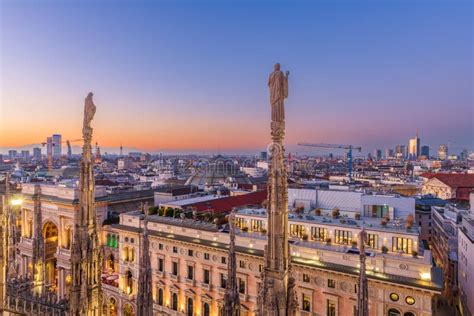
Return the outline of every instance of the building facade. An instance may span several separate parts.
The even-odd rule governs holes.
[[[462,223],[458,230],[458,271],[459,293],[459,305],[462,315],[469,316],[474,315],[474,238],[474,192],[471,196],[470,212],[462,217]]]

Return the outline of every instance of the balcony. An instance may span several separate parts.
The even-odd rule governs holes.
[[[185,283],[192,286],[195,286],[195,280],[186,278]]]
[[[207,290],[209,291],[211,290],[211,286],[210,283],[206,283],[202,282],[201,285],[202,288]]]

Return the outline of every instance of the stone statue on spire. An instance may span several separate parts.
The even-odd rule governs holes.
[[[96,112],[96,107],[93,101],[93,93],[91,92],[90,91],[85,100],[84,109],[83,133],[83,137],[85,141],[89,141],[90,142],[92,138],[92,134],[93,130],[90,124],[93,119]]]
[[[365,245],[367,242],[367,233],[363,227],[359,235],[359,243],[360,261],[359,284],[359,288],[357,300],[357,316],[368,316],[368,283],[366,273],[366,262]]]
[[[272,122],[282,122],[285,120],[284,101],[288,96],[288,82],[289,70],[284,75],[280,68],[280,64],[276,63],[274,66],[274,71],[270,74],[269,78],[268,83],[270,94],[270,100],[272,112]]]

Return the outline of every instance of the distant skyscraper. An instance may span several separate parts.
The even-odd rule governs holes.
[[[54,134],[52,135],[53,151],[53,157],[58,158],[61,156],[62,151],[62,147],[61,143],[62,143],[60,134]]]
[[[429,157],[429,148],[430,150],[429,146],[425,145],[421,147],[421,156]]]
[[[468,159],[469,153],[467,149],[463,149],[460,155],[460,159],[464,161]],[[474,205],[470,206],[474,209]]]
[[[389,148],[385,149],[384,157],[387,158],[392,158],[394,155],[393,149],[387,149]]]
[[[52,137],[47,137],[46,144],[46,153],[47,157],[52,157],[53,153],[53,142]]]
[[[36,159],[41,159],[41,148],[37,147],[36,147],[34,148],[33,149],[33,158]]]
[[[416,137],[412,139],[409,140],[409,151],[408,153],[410,158],[418,158],[420,155],[420,139],[417,131]]]
[[[373,158],[377,160],[383,159],[382,158],[382,150],[380,149],[375,149],[374,151]]]
[[[17,158],[17,151],[15,150],[10,150],[8,151],[9,157],[10,158],[8,159],[13,160]]]
[[[439,146],[438,153],[438,157],[440,160],[444,160],[447,159],[448,155],[448,146],[446,144],[442,144]]]
[[[404,159],[406,156],[406,146],[402,145],[397,145],[395,151],[395,157],[399,159]]]
[[[30,154],[29,150],[22,150],[21,153],[21,159],[27,161],[25,160],[29,160],[30,156]]]
[[[260,154],[260,160],[262,160],[266,161],[267,159],[267,153],[266,151],[262,151]]]

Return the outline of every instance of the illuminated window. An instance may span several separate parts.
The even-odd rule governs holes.
[[[326,228],[316,227],[312,227],[311,230],[311,234],[313,239],[319,241],[326,241],[327,237],[327,230]]]
[[[326,315],[329,316],[336,316],[336,302],[328,299],[327,302],[327,311]]]
[[[367,234],[367,243],[370,248],[374,249],[378,249],[378,235],[376,234]]]
[[[351,244],[352,240],[352,232],[343,230],[335,230],[335,242],[338,244],[344,244],[348,245]]]
[[[310,312],[311,310],[311,301],[309,296],[304,294],[302,296],[302,307],[303,311]]]
[[[292,224],[290,224],[290,235],[293,236],[302,238],[305,232],[305,228],[304,225]]]
[[[408,295],[405,299],[405,300],[408,305],[412,305],[415,304],[415,299],[413,297],[409,296]]]
[[[390,298],[392,301],[396,301],[395,302],[399,300],[399,295],[396,293],[392,293],[390,294]]]
[[[401,251],[402,252],[409,254],[411,254],[413,250],[413,240],[408,238],[394,237],[392,239],[392,251],[397,252]]]

